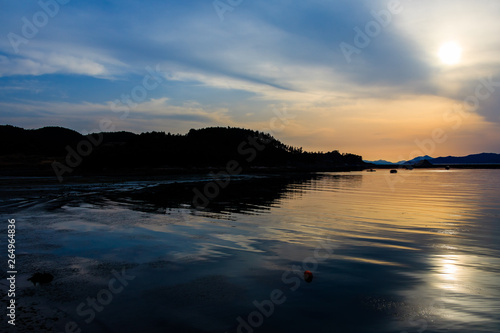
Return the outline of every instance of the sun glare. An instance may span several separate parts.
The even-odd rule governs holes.
[[[453,42],[449,42],[442,45],[439,51],[439,57],[443,63],[447,64],[448,65],[452,65],[456,64],[460,61],[462,50],[460,46],[457,43]]]

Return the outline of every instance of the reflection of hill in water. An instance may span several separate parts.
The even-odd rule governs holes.
[[[262,177],[246,179],[231,180],[225,188],[219,188],[219,194],[213,198],[205,208],[198,208],[208,212],[225,213],[236,212],[246,214],[252,214],[264,211],[277,204],[282,199],[300,196],[305,187],[311,187],[314,181],[324,176],[313,174],[293,174],[295,175]],[[182,183],[164,184],[153,187],[116,194],[107,196],[114,201],[131,204],[133,209],[151,212],[160,212],[170,208],[186,207],[197,208],[192,202],[195,195],[194,188],[204,194],[204,188],[209,182],[186,182]]]
[[[210,183],[215,183],[214,179],[203,180],[197,176],[190,179],[179,177],[176,182],[161,177],[130,180],[118,177],[83,178],[76,182],[65,184],[54,183],[52,179],[19,178],[14,182],[9,178],[0,179],[0,207],[6,212],[14,212],[19,209],[42,205],[45,210],[54,211],[67,205],[75,207],[86,205],[101,207],[109,205],[110,201],[123,204],[134,210],[155,213],[162,213],[173,208],[198,208],[193,203],[195,189],[205,194],[205,186]],[[344,188],[354,189],[361,185],[362,175],[318,173],[314,174],[302,173],[291,173],[283,175],[265,175],[255,176],[241,175],[232,177],[225,188],[218,187],[218,195],[211,199],[206,208],[199,207],[199,211],[228,214],[233,213],[254,214],[267,211],[271,207],[277,205],[284,199],[299,199],[308,191],[335,191]]]

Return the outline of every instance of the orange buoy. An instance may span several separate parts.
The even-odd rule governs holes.
[[[304,280],[308,283],[310,283],[312,281],[313,277],[313,275],[311,271],[307,270],[304,273]]]

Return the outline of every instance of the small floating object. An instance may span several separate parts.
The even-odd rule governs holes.
[[[450,170],[450,166],[445,166],[446,171],[447,170]]]
[[[42,273],[36,272],[38,273],[34,273],[31,278],[27,279],[27,280],[32,282],[35,286],[38,282],[38,284],[46,284],[51,282],[54,278],[54,277],[52,274],[48,273]]]
[[[304,280],[308,283],[310,283],[313,279],[313,275],[311,271],[307,270],[304,273]]]
[[[389,171],[391,172],[389,173],[397,173],[398,171],[394,169]]]

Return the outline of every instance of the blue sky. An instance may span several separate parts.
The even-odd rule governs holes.
[[[110,119],[116,129],[137,132],[156,130],[177,133],[208,126],[237,126],[268,131],[283,142],[313,150],[334,150],[356,153],[368,159],[406,160],[419,152],[431,155],[462,155],[484,151],[500,153],[499,139],[500,71],[500,3],[496,1],[346,1],[251,1],[247,0],[195,1],[112,1],[43,0],[39,1],[1,1],[0,54],[0,123],[32,128],[54,125],[68,127],[83,132],[97,130],[102,119]],[[448,42],[459,46],[460,60],[452,65],[438,53]],[[277,114],[286,115],[276,121]]]

